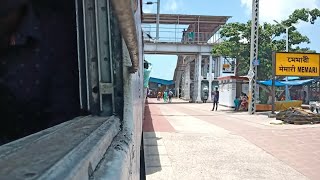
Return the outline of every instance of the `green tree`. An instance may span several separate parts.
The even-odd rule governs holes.
[[[251,24],[251,20],[246,23],[240,23],[238,22],[225,24],[220,33],[224,41],[221,43],[213,47],[212,54],[218,56],[224,56],[234,58],[237,60],[236,67],[236,75],[245,75],[248,73],[250,61],[250,44]],[[258,79],[270,79],[272,72],[272,51],[284,51],[286,47],[286,40],[280,36],[285,35],[285,28],[278,24],[262,23],[259,27],[259,49],[258,56],[260,60],[260,64],[258,67]],[[282,25],[289,27],[289,52],[315,52],[307,48],[302,48],[298,46],[302,43],[310,44],[309,38],[298,32],[295,26],[299,21],[309,22],[313,25],[318,17],[320,17],[320,13],[319,9],[315,9],[311,10],[307,9],[296,9],[289,17],[289,18],[281,22]]]

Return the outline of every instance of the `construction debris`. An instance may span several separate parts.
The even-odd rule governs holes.
[[[289,108],[289,109],[282,111],[281,111],[276,115],[276,119],[278,120],[282,120],[285,123],[293,124],[297,125],[310,124],[315,124],[320,123],[320,114],[316,114],[308,112],[300,108]]]

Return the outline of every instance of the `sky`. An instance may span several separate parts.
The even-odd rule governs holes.
[[[227,22],[246,22],[251,19],[251,12],[252,0],[160,0],[160,13],[171,14],[183,14],[202,15],[225,16],[233,16]],[[260,0],[259,15],[259,22],[261,23],[265,22],[274,23],[273,20],[280,22],[288,17],[295,9],[306,8],[314,9],[315,8],[320,8],[320,0]],[[172,80],[177,60],[177,56],[173,55],[145,55],[145,59],[151,63],[153,67],[151,73],[151,77],[162,78],[160,79]],[[320,53],[320,20],[317,20],[315,24],[306,23],[302,22],[296,25],[299,32],[309,37],[311,44],[304,45]],[[146,13],[156,13],[157,5],[149,5],[143,4],[143,11]],[[144,3],[148,2],[149,0],[143,0]]]

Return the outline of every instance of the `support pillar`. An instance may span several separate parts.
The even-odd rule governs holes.
[[[208,63],[207,59],[205,59],[205,63],[203,69],[203,76],[207,78],[208,70]]]
[[[209,92],[207,93],[209,93],[208,97],[208,101],[211,101],[212,97],[211,98],[212,88],[212,68],[213,60],[211,54],[209,57],[209,80],[208,78],[209,84]]]
[[[185,85],[186,89],[185,87],[185,98],[188,100],[190,100],[190,81],[191,83],[190,76],[190,63],[188,63],[186,67],[186,74],[185,79],[186,79],[185,83],[186,81]]]
[[[177,80],[175,84],[175,88],[176,92],[175,90],[176,94],[176,97],[179,98],[179,92],[180,84],[180,80]]]
[[[195,56],[194,65],[193,80],[193,86],[192,97],[192,101],[195,102],[196,102],[197,96],[197,89],[198,85],[197,87],[198,79],[198,60],[197,58],[199,57]]]
[[[188,64],[190,63],[186,64],[185,70],[183,75],[182,88],[182,99],[186,100],[190,100],[190,64]]]
[[[181,78],[181,82],[179,83],[183,83],[181,85],[181,91],[180,89],[181,93],[181,98],[184,99],[185,93],[185,71],[184,71]]]
[[[222,57],[217,57],[215,60],[215,77],[218,77],[222,75],[221,72],[220,64],[221,58]]]
[[[177,96],[176,94],[177,98],[179,98],[180,90],[179,86],[176,90]]]
[[[197,95],[196,102],[202,102],[201,99],[201,79],[202,81],[201,74],[202,55],[200,54],[199,54],[197,59],[198,63],[197,62],[198,67],[195,68],[198,68],[197,79]]]

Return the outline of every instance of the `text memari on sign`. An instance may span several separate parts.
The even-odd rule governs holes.
[[[280,52],[282,53],[276,53],[275,60],[275,75],[278,76],[295,76],[314,77],[318,77],[320,74],[319,68],[320,58],[320,54],[297,53],[284,53]]]

